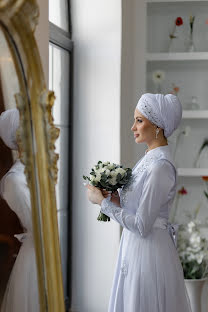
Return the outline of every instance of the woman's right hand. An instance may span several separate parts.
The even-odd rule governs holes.
[[[120,207],[120,199],[118,191],[110,192],[112,191],[107,191],[102,189],[102,191],[101,189],[102,193],[105,198],[109,196],[107,195],[111,195],[111,202],[113,202],[116,206]]]

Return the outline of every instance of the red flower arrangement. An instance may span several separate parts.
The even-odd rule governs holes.
[[[177,17],[175,23],[177,26],[181,26],[183,23],[183,21],[181,17]]]
[[[202,178],[205,182],[207,189],[207,191],[204,191],[205,196],[208,200],[208,176],[202,176]]]
[[[170,39],[176,38],[176,36],[174,35],[176,28],[176,26],[180,26],[183,25],[183,19],[181,17],[177,17],[175,21],[173,32],[169,35]]]
[[[178,189],[178,194],[185,195],[188,193],[186,189],[183,187],[179,190]]]
[[[177,215],[177,214],[179,199],[181,196],[189,194],[188,193],[188,192],[184,187],[183,185],[182,188],[177,191],[176,199],[175,204],[175,208],[173,214],[171,218],[171,221],[173,222],[177,221],[175,219]]]

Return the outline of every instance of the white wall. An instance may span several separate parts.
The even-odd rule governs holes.
[[[112,1],[82,0],[75,0],[71,2],[74,49],[74,68],[73,133],[73,246],[72,301],[72,311],[87,312],[106,312],[111,288],[114,269],[116,261],[119,243],[119,225],[112,221],[108,223],[101,223],[96,220],[99,212],[99,206],[87,202],[86,189],[83,185],[82,174],[87,175],[92,167],[98,160],[120,162],[120,74],[121,52],[121,1],[117,0]]]
[[[138,160],[143,156],[146,145],[142,144],[136,144],[131,129],[133,123],[135,107],[140,97],[145,92],[145,53],[146,49],[145,20],[145,1],[131,0],[133,1],[126,0],[122,0],[122,55],[121,78],[121,122],[120,126],[121,132],[121,163],[129,167],[133,167]]]

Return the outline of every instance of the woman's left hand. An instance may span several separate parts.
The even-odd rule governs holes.
[[[101,203],[104,198],[104,197],[101,191],[98,187],[93,186],[89,184],[87,184],[86,187],[88,188],[87,193],[88,198],[93,204],[97,204],[101,205]]]

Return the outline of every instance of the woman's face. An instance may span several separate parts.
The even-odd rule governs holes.
[[[134,133],[135,142],[138,143],[151,143],[155,138],[156,130],[156,126],[152,124],[149,120],[142,115],[136,107],[134,114],[134,123],[131,129]]]

